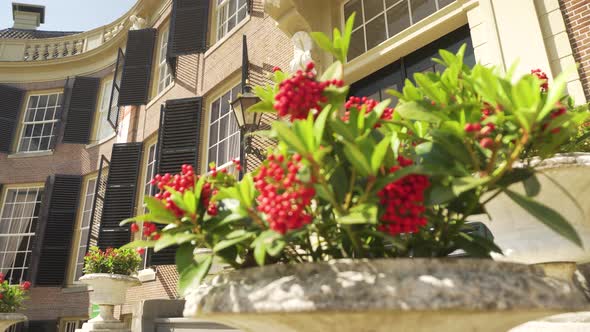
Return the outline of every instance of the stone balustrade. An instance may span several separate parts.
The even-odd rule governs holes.
[[[132,24],[129,19],[130,12],[116,21],[110,24],[89,31],[56,38],[30,39],[0,39],[0,61],[24,61],[31,62],[57,59],[79,55],[88,52],[105,44],[113,39],[124,30],[128,30]]]

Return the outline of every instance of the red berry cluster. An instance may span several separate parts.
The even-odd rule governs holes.
[[[275,155],[270,154],[267,159],[267,162],[261,166],[258,174],[254,177],[255,187],[261,194],[256,198],[258,203],[257,210],[267,215],[270,226],[270,228],[279,233],[283,234],[290,230],[301,228],[312,221],[311,215],[306,212],[306,208],[310,205],[312,199],[315,195],[315,191],[313,187],[312,183],[305,183],[296,177],[299,171],[303,166],[301,155],[295,154],[288,159],[279,154]]]
[[[305,71],[299,70],[290,78],[280,83],[278,93],[275,97],[275,102],[274,107],[278,112],[279,117],[290,115],[291,122],[297,119],[305,119],[311,110],[319,111],[321,103],[326,103],[327,99],[323,94],[324,90],[331,85],[342,87],[344,84],[342,80],[331,80],[322,82],[316,81],[316,74],[314,71],[314,62],[309,62]]]
[[[150,183],[157,186],[160,192],[155,195],[155,198],[164,201],[166,208],[175,214],[179,218],[184,215],[184,211],[177,206],[172,200],[171,196],[171,192],[165,190],[165,187],[169,187],[181,193],[193,187],[195,180],[195,175],[192,165],[182,165],[181,173],[173,175],[167,173],[163,176],[158,174],[152,179]]]
[[[158,232],[157,226],[153,223],[149,222],[144,222],[143,225],[143,234],[146,238],[150,238],[154,240],[158,240],[160,238],[160,234],[156,233]],[[135,231],[132,227],[132,231],[136,232],[140,229],[137,227]]]
[[[370,99],[366,97],[359,97],[351,96],[345,104],[345,108],[346,110],[344,115],[342,118],[343,121],[348,122],[350,115],[350,110],[353,109],[360,110],[364,105],[366,108],[365,114],[369,114],[379,103],[378,101]],[[385,109],[380,118],[382,120],[391,120],[393,116],[394,110],[393,108],[385,108]],[[374,126],[377,128],[382,125],[378,123]]]
[[[491,137],[496,129],[496,126],[490,122],[484,125],[481,123],[494,113],[495,111],[491,105],[487,103],[485,103],[482,109],[482,115],[479,122],[471,123],[467,123],[464,128],[464,131],[475,138],[479,139],[479,143],[482,148],[488,149],[492,149],[495,145],[494,139]]]
[[[541,91],[545,93],[548,89],[548,77],[545,72],[544,72],[540,69],[534,69],[530,72],[542,81],[541,87]]]
[[[430,185],[428,177],[421,175],[407,175],[400,179],[388,184],[378,192],[380,203],[384,207],[385,211],[381,217],[382,224],[379,226],[379,230],[390,234],[394,236],[403,233],[417,233],[420,227],[424,227],[427,223],[424,213],[425,209],[424,204],[424,192]],[[412,160],[404,158],[400,156],[398,159],[399,166],[394,166],[388,171],[392,174],[401,168],[412,164]]]

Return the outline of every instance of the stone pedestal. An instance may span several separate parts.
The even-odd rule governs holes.
[[[570,282],[547,276],[540,268],[518,264],[472,259],[382,259],[378,260],[342,260],[330,263],[279,265],[247,269],[220,275],[210,283],[194,290],[186,296],[185,317],[215,322],[236,328],[244,332],[272,331],[277,332],[317,332],[336,331],[341,332],[366,331],[379,332],[412,331],[416,332],[437,331],[465,331],[494,332],[505,331],[529,321],[562,313],[580,311],[588,308],[588,303],[582,293]]]
[[[100,311],[98,316],[83,324],[82,328],[75,331],[77,332],[130,332],[126,325],[118,320],[114,317],[114,306],[125,303],[125,296],[127,289],[141,284],[138,278],[123,275],[103,274],[89,274],[80,278],[81,282],[89,285],[92,291],[90,294],[90,302],[99,306]]]
[[[2,332],[7,330],[13,325],[27,320],[27,318],[25,315],[16,313],[0,313],[0,332]]]

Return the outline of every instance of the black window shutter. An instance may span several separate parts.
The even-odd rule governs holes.
[[[33,260],[30,277],[37,286],[62,286],[65,282],[67,267],[69,261],[71,245],[79,200],[82,180],[82,176],[66,175],[54,175],[47,178],[38,224],[36,231],[36,238],[32,254]]]
[[[100,79],[91,77],[76,77],[71,90],[69,100],[69,104],[67,109],[63,141],[64,143],[87,144],[90,142],[90,137],[97,101],[100,85]]]
[[[118,102],[118,106],[137,105],[143,105],[147,104],[149,96],[149,90],[156,37],[156,29],[143,29],[141,30],[133,30],[129,31],[125,54],[125,58]]]
[[[209,6],[210,0],[173,0],[173,6],[169,33],[169,37],[167,54],[169,58],[174,58],[183,55],[200,53],[204,53],[207,49],[207,40],[209,20]]]
[[[196,97],[194,98],[168,100],[162,110],[159,133],[158,152],[158,165],[157,170],[159,174],[163,174],[168,173],[172,174],[180,172],[183,164],[190,164],[197,168],[199,164],[200,125],[202,102],[202,97]],[[175,264],[175,248],[171,247],[163,250],[157,253],[149,252],[149,264],[154,265]]]
[[[120,222],[134,215],[137,189],[137,180],[139,175],[140,163],[142,152],[142,143],[125,143],[113,145],[107,181],[99,233],[98,246],[103,249],[110,247],[117,248],[130,242],[130,234],[128,226],[119,226]]]
[[[17,125],[25,93],[23,90],[4,85],[0,85],[0,102],[2,111],[0,113],[0,152],[9,153],[11,148],[12,143],[15,138]]]

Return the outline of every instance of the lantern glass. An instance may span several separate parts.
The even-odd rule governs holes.
[[[260,123],[261,119],[261,113],[257,112],[248,112],[247,110],[261,100],[256,96],[250,92],[248,92],[239,95],[235,100],[230,103],[239,126],[241,127],[258,127]]]

